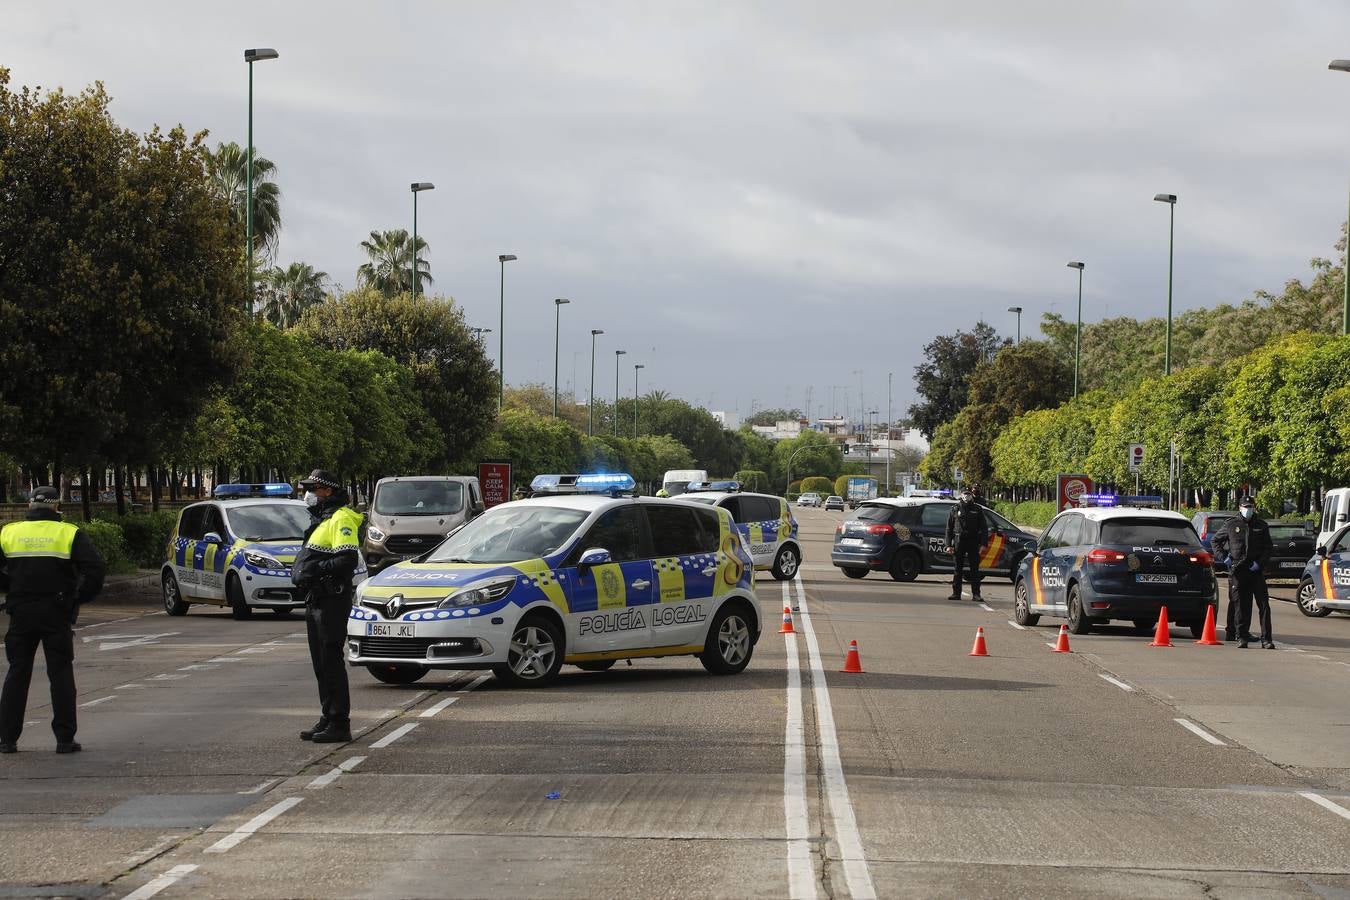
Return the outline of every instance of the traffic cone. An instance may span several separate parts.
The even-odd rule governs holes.
[[[844,668],[838,671],[845,673],[864,673],[861,663],[856,640],[851,640],[846,658]]]
[[[785,605],[783,611],[783,618],[782,625],[778,633],[783,634],[795,634],[794,625],[790,606]]]
[[[983,628],[977,626],[977,632],[972,650],[968,655],[978,657],[985,657],[989,656],[987,651]]]
[[[1195,642],[1196,644],[1213,646],[1222,645],[1222,642],[1217,639],[1215,623],[1215,607],[1208,604],[1206,616],[1201,638]]]
[[[1160,647],[1171,647],[1173,646],[1170,640],[1170,631],[1168,613],[1166,606],[1161,606],[1159,618],[1156,628],[1154,639],[1149,646]]]
[[[1061,625],[1056,644],[1053,649],[1053,652],[1060,653],[1067,653],[1074,652],[1070,649],[1069,640],[1069,635],[1067,625]]]

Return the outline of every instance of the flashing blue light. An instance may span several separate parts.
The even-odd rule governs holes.
[[[938,489],[931,492],[929,496],[949,497],[954,495],[954,491],[951,489]]]
[[[734,480],[724,480],[722,481],[712,481],[692,482],[686,487],[686,492],[738,492],[741,488],[740,483]]]
[[[1117,496],[1109,493],[1096,493],[1092,494],[1084,494],[1081,498],[1084,503],[1094,505],[1101,507],[1108,507],[1117,505]]]
[[[295,490],[291,485],[283,483],[271,483],[267,484],[224,484],[216,485],[213,491],[213,496],[218,499],[229,499],[275,497],[289,498]]]
[[[633,491],[636,486],[635,480],[628,473],[593,473],[581,475],[544,474],[536,476],[531,483],[531,491],[537,493],[605,493]]]

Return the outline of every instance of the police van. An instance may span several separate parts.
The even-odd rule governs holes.
[[[168,541],[161,571],[162,604],[168,615],[183,616],[193,604],[229,607],[235,619],[249,619],[254,609],[267,609],[282,617],[305,602],[291,581],[291,565],[302,546],[303,535],[311,520],[304,502],[292,499],[292,486],[284,484],[225,484],[216,486],[212,499],[183,507]],[[367,575],[363,559],[353,579],[358,585]]]
[[[756,570],[769,571],[776,580],[790,580],[799,570],[802,560],[802,552],[798,537],[798,525],[785,499],[774,495],[742,492],[737,481],[691,482],[681,499],[715,506],[727,510],[747,544]]]
[[[463,670],[488,669],[509,686],[540,685],[554,679],[564,663],[589,671],[605,671],[620,659],[694,655],[711,674],[739,674],[749,663],[761,629],[753,586],[753,563],[727,511],[690,502],[631,496],[634,480],[626,474],[540,476],[531,483],[532,497],[497,506],[465,525],[430,552],[392,566],[359,585],[347,628],[348,663],[366,667],[378,681],[395,684],[414,683],[432,669]]]

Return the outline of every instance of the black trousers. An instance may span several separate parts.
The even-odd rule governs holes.
[[[1252,606],[1255,601],[1259,618],[1260,628],[1259,638],[1264,644],[1273,642],[1270,602],[1264,572],[1229,573],[1232,586],[1230,596],[1230,615],[1232,615],[1232,601],[1234,592],[1238,601],[1237,622],[1241,629],[1236,637],[1240,637],[1249,633],[1252,622]]]
[[[5,649],[9,667],[0,694],[0,742],[16,742],[22,733],[37,647],[41,645],[44,651],[53,709],[52,729],[58,742],[73,742],[76,732],[76,689],[73,671],[74,645],[70,609],[66,603],[55,599],[50,602],[41,601],[26,603],[11,610],[9,627],[5,637]]]
[[[960,597],[962,591],[963,571],[970,573],[967,577],[971,586],[971,591],[974,598],[980,598],[980,585],[981,579],[979,569],[980,546],[977,542],[969,541],[961,541],[954,548],[954,569],[952,585],[952,596],[956,598]]]
[[[351,608],[351,600],[345,594],[340,596],[310,597],[306,609],[306,620],[309,651],[318,688],[322,718],[347,725],[350,717],[350,698],[344,650],[347,622]]]

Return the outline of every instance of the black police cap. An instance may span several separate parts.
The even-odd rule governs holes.
[[[56,504],[60,502],[60,493],[55,487],[49,486],[38,486],[32,493],[29,499],[31,503]]]
[[[321,469],[314,469],[307,478],[301,480],[298,484],[302,487],[324,486],[336,489],[341,488],[341,483],[336,476],[327,470]]]
[[[1239,503],[1239,507],[1255,507],[1256,505],[1253,497],[1249,495],[1242,497]]]

